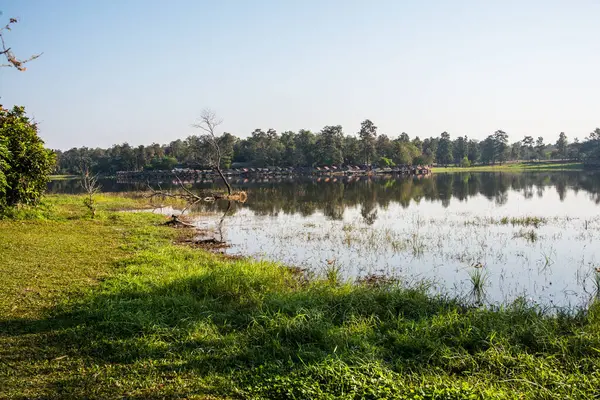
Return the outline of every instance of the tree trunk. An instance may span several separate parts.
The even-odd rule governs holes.
[[[228,194],[229,195],[231,195],[232,190],[230,185],[226,178],[223,174],[219,166],[217,164],[216,169],[218,173],[222,179],[227,188]]]

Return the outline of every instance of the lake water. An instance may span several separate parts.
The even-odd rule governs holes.
[[[214,216],[198,216],[196,225],[214,233],[224,212],[229,208],[219,231],[213,234],[231,244],[225,251],[231,254],[243,254],[305,268],[318,274],[337,268],[345,279],[353,279],[370,275],[392,276],[408,283],[426,281],[432,283],[432,290],[467,297],[473,294],[472,274],[484,276],[484,289],[477,299],[492,304],[508,303],[520,296],[543,306],[582,306],[597,292],[596,282],[600,283],[600,219],[600,174],[591,172],[537,172],[533,173],[473,173],[435,174],[429,177],[401,178],[388,177],[232,180],[233,187],[249,193],[246,204],[220,202],[201,207],[215,212]],[[54,181],[48,186],[51,192],[78,192],[77,184],[71,181]],[[107,192],[142,189],[146,186],[105,181],[103,187]],[[208,182],[195,184],[200,190],[219,186]]]

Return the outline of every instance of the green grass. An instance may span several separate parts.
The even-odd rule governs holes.
[[[457,167],[453,166],[445,167],[433,167],[431,172],[436,173],[467,172],[511,172],[534,171],[551,171],[574,170],[583,170],[583,163],[575,162],[562,162],[542,161],[540,162],[527,162],[509,163],[493,165],[480,165],[469,167]]]
[[[52,180],[65,180],[80,179],[81,177],[77,175],[51,175],[50,178]]]
[[[76,196],[49,197],[43,210],[22,214],[19,221],[0,221],[0,298],[0,398],[146,398],[355,399],[480,399],[595,398],[600,382],[600,305],[585,311],[547,315],[521,300],[501,309],[475,308],[464,300],[428,295],[424,287],[407,288],[386,280],[376,284],[352,284],[336,279],[307,281],[293,271],[275,264],[244,259],[236,260],[174,244],[176,231],[159,226],[163,217],[150,214],[109,211],[127,205],[130,200],[103,198],[97,220],[89,219]]]

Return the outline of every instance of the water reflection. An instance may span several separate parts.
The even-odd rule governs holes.
[[[422,201],[439,202],[446,208],[450,207],[453,201],[463,202],[473,197],[482,196],[491,201],[498,207],[502,207],[508,202],[509,192],[521,193],[525,199],[543,198],[545,190],[556,190],[561,202],[565,201],[569,190],[576,194],[580,191],[585,191],[593,202],[600,205],[600,174],[592,172],[568,172],[499,173],[471,173],[437,174],[422,178],[386,178],[350,177],[308,179],[284,179],[232,180],[234,188],[246,191],[249,199],[243,206],[258,215],[298,214],[304,216],[309,216],[319,212],[334,220],[341,220],[346,209],[360,206],[362,218],[371,225],[378,217],[378,208],[385,208],[392,204],[398,204],[403,208],[407,208],[412,204],[418,204]],[[119,183],[114,180],[101,180],[103,192],[117,192],[146,189],[146,183]],[[51,181],[48,187],[51,193],[78,193],[83,192],[77,181],[73,180]],[[200,189],[217,189],[218,185],[211,182],[194,182],[194,187]],[[214,205],[203,204],[199,206],[205,209],[215,207],[223,210],[226,205],[218,203]],[[174,186],[172,182],[163,182],[162,187],[167,188]],[[241,205],[233,205],[234,209]]]
[[[398,277],[405,281],[425,279],[434,283],[435,290],[468,296],[473,293],[473,282],[477,281],[473,265],[480,266],[486,301],[504,304],[520,295],[545,306],[581,305],[596,294],[594,284],[600,264],[600,174],[588,172],[537,172],[533,173],[479,173],[439,174],[424,178],[397,179],[339,178],[288,180],[232,181],[234,187],[248,192],[248,201],[243,204],[232,202],[201,203],[198,211],[216,210],[214,217],[204,215],[195,222],[200,229],[215,231],[215,237],[231,245],[226,252],[263,258],[320,271],[327,266],[327,260],[334,260],[348,279],[374,274],[384,274]],[[104,191],[145,190],[146,184],[123,183],[104,181]],[[75,181],[57,181],[50,184],[50,191],[72,193],[80,191]],[[197,189],[213,189],[219,186],[210,182],[195,183]]]

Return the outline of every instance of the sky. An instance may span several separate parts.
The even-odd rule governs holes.
[[[306,128],[315,132],[327,125],[342,125],[346,134],[356,134],[363,119],[372,119],[380,133],[394,138],[403,132],[424,138],[448,131],[453,138],[464,135],[480,140],[499,129],[506,131],[513,142],[528,134],[554,143],[560,132],[583,139],[600,124],[600,0],[515,0],[493,1],[469,0],[354,0],[178,0],[166,1],[144,0],[0,0],[1,20],[16,16],[21,20],[5,38],[20,59],[43,51],[43,56],[29,64],[26,72],[0,67],[0,103],[6,106],[23,105],[39,124],[40,134],[50,148],[105,147],[124,142],[134,145],[167,142],[200,133],[192,126],[204,108],[212,109],[223,119],[222,130],[247,138],[255,128],[298,131]]]

